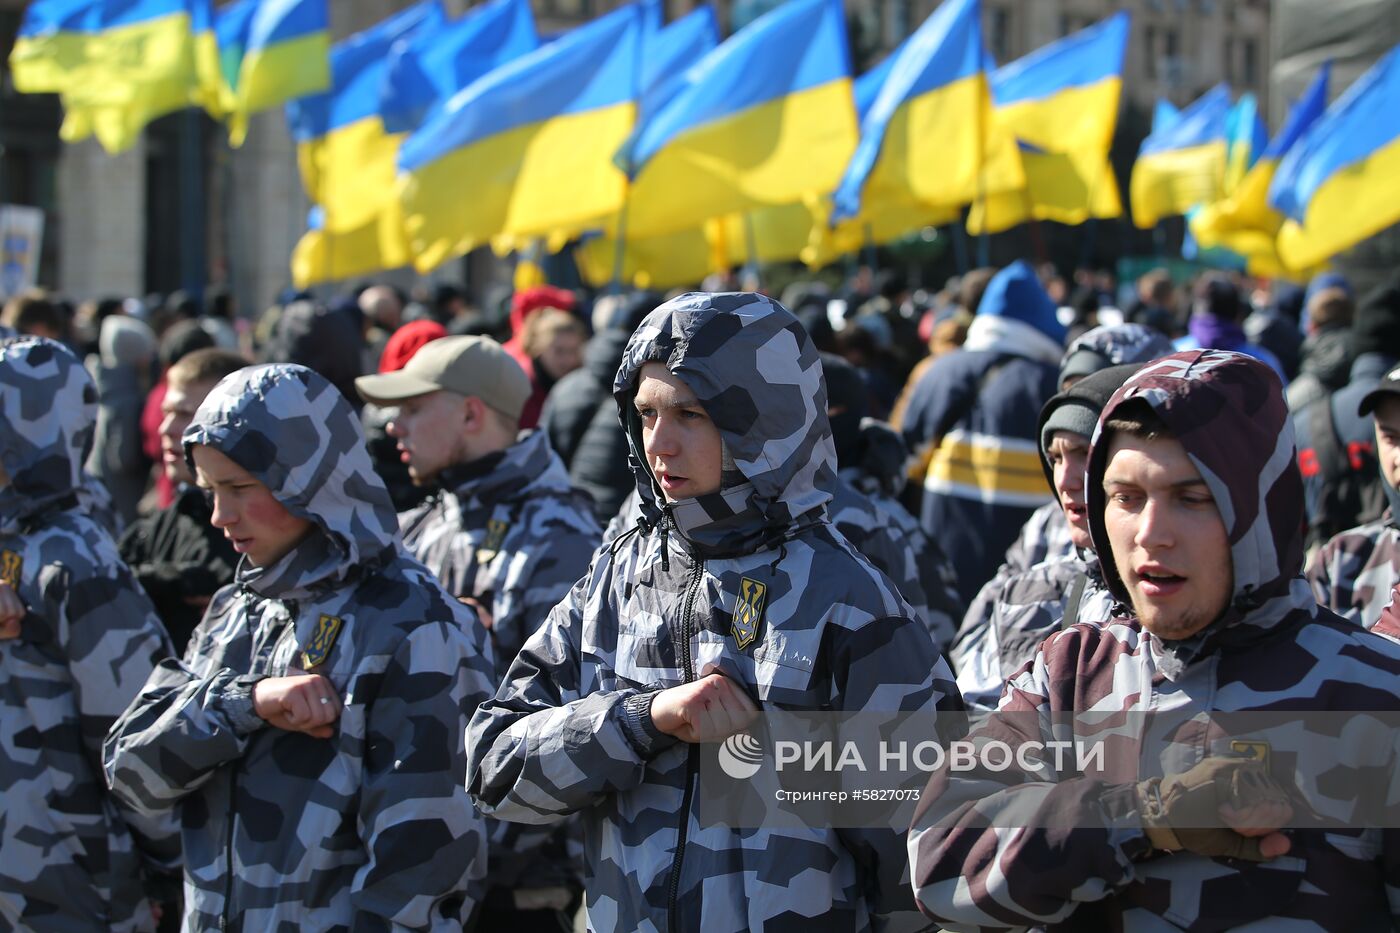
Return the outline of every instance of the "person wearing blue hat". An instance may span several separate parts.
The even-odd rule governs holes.
[[[1031,512],[1050,499],[1040,468],[1035,416],[1058,388],[1058,371],[1067,333],[1031,265],[1021,260],[999,271],[987,285],[962,347],[936,359],[914,384],[900,427],[913,459],[906,501],[926,531],[954,563],[960,595],[967,601],[993,576],[1004,553]]]

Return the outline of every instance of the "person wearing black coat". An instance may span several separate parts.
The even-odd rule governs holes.
[[[541,417],[541,428],[547,433],[551,446],[567,466],[572,483],[593,497],[597,517],[605,523],[618,512],[636,482],[627,462],[627,442],[611,398],[612,383],[630,336],[642,319],[661,302],[659,296],[651,293],[641,292],[622,296],[605,326],[600,326],[585,349],[583,366],[561,378],[551,391]]]

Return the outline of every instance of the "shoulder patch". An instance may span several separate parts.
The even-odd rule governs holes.
[[[0,551],[0,581],[18,591],[22,577],[22,558],[20,554],[14,551],[6,549]]]
[[[510,527],[510,522],[497,519],[490,519],[487,523],[487,531],[481,545],[477,550],[477,555],[480,562],[489,562],[500,551]]]
[[[316,628],[309,643],[303,653],[303,668],[309,670],[321,664],[326,660],[334,646],[342,626],[342,618],[322,613],[319,618]]]
[[[1231,745],[1232,752],[1240,757],[1261,761],[1267,766],[1269,765],[1271,748],[1269,742],[1262,740],[1232,740]]]
[[[733,615],[731,629],[737,649],[745,649],[757,639],[763,619],[767,585],[747,577],[741,577],[740,590]]]

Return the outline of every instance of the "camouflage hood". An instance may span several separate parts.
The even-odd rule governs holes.
[[[753,293],[709,294],[692,292],[667,302],[648,315],[629,341],[613,387],[629,442],[629,463],[635,475],[644,517],[653,525],[668,511],[678,532],[699,552],[709,554],[744,553],[784,537],[806,521],[819,520],[832,495],[838,466],[827,414],[826,392],[819,355],[797,320],[777,302]],[[667,505],[646,464],[633,400],[642,366],[654,362],[662,364],[693,391],[721,433],[725,451],[742,479],[712,494]]]
[[[386,489],[372,467],[359,419],[339,391],[325,378],[305,367],[289,363],[245,368],[224,378],[207,396],[182,438],[188,461],[193,444],[209,445],[227,456],[267,486],[277,500],[293,514],[311,521],[318,529],[273,566],[258,568],[244,559],[237,570],[237,580],[262,595],[278,598],[298,598],[314,590],[339,584],[362,564],[378,562],[397,540],[397,517]]]
[[[84,484],[83,464],[93,441],[96,418],[97,391],[80,361],[66,347],[45,338],[26,336],[5,341],[0,347],[0,462],[11,481],[0,490],[0,533],[15,533],[24,522],[56,507],[75,496]]]
[[[1268,365],[1241,353],[1213,350],[1193,350],[1174,354],[1146,365],[1115,392],[1103,410],[1091,445],[1087,489],[1092,539],[1099,554],[1112,555],[1103,519],[1106,498],[1102,485],[1108,446],[1103,440],[1103,426],[1125,402],[1140,399],[1149,404],[1184,447],[1215,499],[1230,540],[1234,580],[1233,600],[1223,616],[1199,634],[1176,646],[1185,661],[1222,639],[1240,642],[1276,625],[1295,609],[1314,615],[1317,606],[1301,573],[1303,566],[1303,492],[1292,425],[1277,375]],[[1128,595],[1112,560],[1104,560],[1103,571],[1108,588],[1119,601],[1128,604]]]

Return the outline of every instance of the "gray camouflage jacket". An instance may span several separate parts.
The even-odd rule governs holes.
[[[589,497],[571,485],[568,474],[542,431],[532,431],[499,455],[444,471],[439,490],[426,502],[399,516],[405,547],[426,565],[454,596],[472,596],[490,608],[493,618],[490,632],[500,680],[520,648],[586,570],[602,535]]]
[[[417,556],[453,596],[474,596],[490,609],[493,619],[489,634],[496,661],[494,684],[500,685],[520,648],[587,570],[601,534],[589,496],[571,486],[568,474],[542,431],[533,431],[499,455],[447,471],[440,479],[441,490],[426,502],[399,516],[406,548]],[[489,884],[494,887],[578,887],[577,869],[566,853],[569,841],[559,827],[540,828],[489,820],[490,840]]]
[[[1049,740],[1054,715],[1079,711],[1148,713],[1154,735],[1187,735],[1151,750],[1153,774],[1180,773],[1210,754],[1229,754],[1193,730],[1204,715],[1259,711],[1400,711],[1400,647],[1363,631],[1316,604],[1303,578],[1303,502],[1292,429],[1278,379],[1268,365],[1234,352],[1183,351],[1147,365],[1118,390],[1103,411],[1090,453],[1087,489],[1091,532],[1099,554],[1112,554],[1103,520],[1106,453],[1101,427],[1124,401],[1143,399],[1157,412],[1197,465],[1221,511],[1231,546],[1235,594],[1222,616],[1191,638],[1167,642],[1145,631],[1133,616],[1105,624],[1083,623],[1049,637],[1006,687],[998,712],[1029,713],[1020,726],[1008,718],[987,724],[979,738]],[[984,770],[926,791],[908,843],[916,895],[924,910],[947,930],[990,930],[1044,925],[1047,930],[1391,930],[1400,918],[1400,830],[1357,827],[1291,829],[1288,854],[1260,863],[1154,851],[1145,838],[1130,793],[1140,762],[1136,754],[1110,758],[1107,778],[1008,769],[997,774]],[[1358,763],[1297,758],[1288,777],[1319,812],[1347,815],[1359,774]],[[1124,604],[1128,597],[1114,565],[1102,564],[1106,587]],[[1111,720],[1131,729],[1148,717],[1122,716]]]
[[[971,709],[995,709],[1006,681],[1033,657],[1039,644],[1062,626],[1069,603],[1078,588],[1076,622],[1106,622],[1111,618],[1114,602],[1105,587],[1096,556],[1085,559],[1079,556],[1048,560],[1029,569],[990,581],[976,599],[977,607],[990,606],[990,616],[965,621],[948,656],[964,699]]]
[[[335,388],[304,366],[276,365],[247,368],[224,379],[208,396],[184,436],[185,446],[209,444],[254,474],[292,513],[314,522],[312,533],[277,563],[260,568],[241,561],[233,584],[217,592],[183,660],[163,663],[109,735],[104,760],[112,788],[133,805],[154,813],[178,803],[186,855],[184,930],[457,930],[473,906],[486,857],[483,820],[463,791],[465,722],[494,684],[489,646],[475,617],[402,548],[389,495],[372,469],[357,417]],[[255,679],[307,672],[324,674],[343,697],[344,709],[329,740],[270,727],[253,712],[250,693]]]
[[[481,707],[471,725],[469,789],[488,813],[506,819],[543,824],[577,812],[583,820],[587,861],[586,895],[590,930],[726,933],[784,929],[859,931],[918,922],[899,879],[907,874],[901,838],[890,830],[776,829],[755,832],[700,825],[693,809],[700,749],[659,734],[648,714],[654,693],[720,668],[765,708],[916,711],[961,707],[950,672],[890,581],[854,552],[824,517],[836,475],[819,358],[797,321],[780,305],[759,296],[689,294],[662,305],[634,333],[613,387],[630,440],[644,521],[597,554],[591,569],[521,650],[498,696]],[[649,361],[662,362],[695,393],[718,428],[737,469],[719,492],[667,505],[643,465],[633,397],[640,368]]]
[[[178,837],[173,818],[137,813],[107,792],[101,770],[101,743],[111,723],[134,697],[154,667],[173,651],[151,603],[119,556],[114,541],[80,504],[83,460],[94,430],[96,391],[80,362],[65,347],[41,338],[23,337],[0,344],[0,461],[11,481],[0,489],[0,580],[12,587],[28,610],[18,638],[0,642],[0,928],[42,931],[155,929],[148,901],[154,874],[178,872]]]
[[[1313,559],[1308,578],[1318,602],[1342,616],[1370,630],[1374,627],[1391,599],[1392,588],[1400,581],[1400,531],[1391,510],[1387,509],[1381,519],[1340,533],[1329,540]]]

